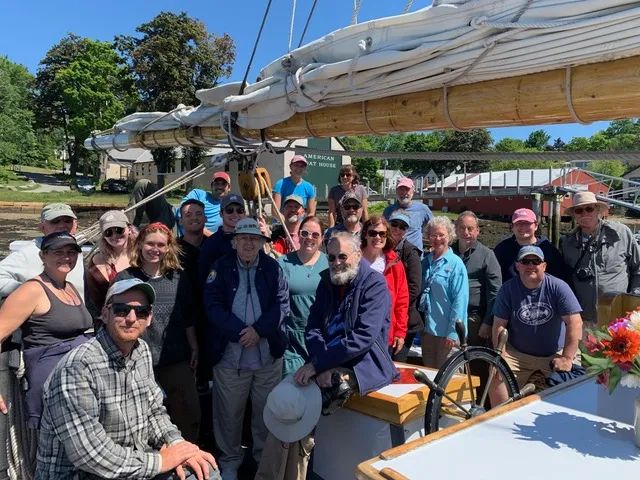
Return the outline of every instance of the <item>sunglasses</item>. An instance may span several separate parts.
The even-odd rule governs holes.
[[[321,235],[320,233],[316,232],[311,232],[303,230],[299,232],[299,234],[301,238],[306,238],[310,237],[314,239],[319,239]]]
[[[351,210],[355,211],[359,209],[360,207],[360,205],[356,204],[346,204],[341,207],[346,211],[351,211]]]
[[[372,230],[368,230],[367,232],[367,236],[371,238],[374,238],[379,236],[381,238],[385,238],[387,233],[386,231],[380,231]]]
[[[597,209],[593,206],[588,206],[586,207],[577,207],[573,209],[574,213],[579,215],[584,213],[584,212],[588,213],[592,213]]]
[[[534,259],[524,259],[520,260],[520,263],[524,265],[533,265],[537,266],[543,263],[543,260],[539,259],[540,258],[536,258]]]
[[[224,209],[224,212],[229,215],[234,213],[239,214],[243,214],[245,213],[245,209],[242,207],[231,207],[229,206]]]
[[[134,311],[137,318],[140,319],[147,319],[150,315],[152,311],[152,305],[143,305],[137,306],[131,305],[124,303],[113,303],[111,306],[111,310],[116,317],[127,317],[132,310]]]
[[[114,234],[118,236],[123,235],[125,231],[125,228],[121,227],[112,227],[105,230],[105,231],[103,235],[108,238],[113,236]]]
[[[407,230],[409,227],[404,222],[398,221],[391,221],[390,224],[391,227],[396,228],[403,230]]]
[[[329,263],[332,263],[336,261],[337,260],[344,262],[348,259],[349,256],[346,254],[342,253],[337,255],[335,255],[329,254],[327,258],[328,258]]]
[[[74,218],[62,216],[64,217],[58,217],[54,219],[49,221],[52,224],[56,225],[62,223],[73,223]]]
[[[340,176],[343,177],[352,177],[352,174],[350,173],[341,173]]]

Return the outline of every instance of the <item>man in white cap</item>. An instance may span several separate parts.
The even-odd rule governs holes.
[[[283,215],[285,224],[274,229],[272,236],[273,246],[273,250],[282,255],[292,252],[298,249],[300,245],[298,233],[301,223],[305,216],[305,211],[302,198],[293,194],[286,197],[283,206]],[[288,237],[283,229],[289,233]]]
[[[265,242],[271,240],[260,229],[258,222],[251,218],[245,218],[237,222],[232,242],[234,253],[225,255],[215,262],[207,277],[203,295],[208,327],[207,343],[213,370],[213,387],[214,435],[221,453],[219,459],[223,480],[237,480],[237,473],[243,459],[243,451],[241,446],[242,422],[247,400],[251,395],[252,407],[251,425],[254,459],[259,463],[267,432],[262,415],[268,393],[281,381],[284,350],[287,344],[284,321],[289,312],[289,294],[288,285],[281,268],[276,260],[266,255],[263,249]]]
[[[306,172],[308,163],[305,157],[301,155],[295,155],[290,162],[290,176],[279,179],[273,187],[273,195],[275,207],[282,212],[284,207],[282,200],[292,195],[298,195],[303,201],[303,206],[309,216],[315,215],[317,201],[316,198],[316,190],[313,184],[303,179],[303,176]]]
[[[75,235],[77,228],[77,217],[69,205],[61,203],[52,203],[44,206],[41,212],[38,228],[43,235],[35,239],[25,247],[18,251],[13,252],[0,262],[0,298],[7,296],[24,282],[40,274],[43,270],[43,265],[39,255],[40,251],[40,244],[43,237],[51,233],[62,231]],[[84,300],[84,266],[81,253],[76,264],[67,279],[78,291],[80,295]]]
[[[598,297],[604,294],[631,292],[640,288],[640,249],[629,228],[621,223],[603,219],[608,209],[607,204],[598,200],[593,192],[587,191],[574,194],[571,207],[566,209],[566,213],[574,217],[577,227],[570,233],[561,238],[560,249],[571,274],[571,279],[575,293],[584,310],[583,316],[587,326],[592,327],[598,322],[597,311]]]
[[[183,198],[181,204],[191,199],[197,200],[204,205],[204,215],[206,219],[204,234],[207,237],[216,232],[222,223],[221,216],[221,198],[230,193],[231,185],[231,179],[228,173],[223,171],[217,171],[212,175],[210,192],[202,189],[193,189]],[[177,219],[180,219],[181,209],[177,213]]]
[[[108,290],[102,313],[103,327],[95,337],[74,350],[62,359],[48,378],[44,388],[44,410],[41,424],[35,478],[41,480],[54,480],[95,478],[179,479],[220,479],[213,456],[183,439],[181,434],[172,423],[162,403],[163,395],[154,378],[149,347],[140,338],[152,321],[152,305],[155,299],[155,293],[151,285],[135,278],[115,282]]]
[[[396,183],[396,202],[385,208],[383,215],[388,221],[393,212],[398,209],[404,209],[405,213],[410,217],[410,226],[405,236],[406,240],[413,244],[423,253],[423,244],[422,229],[429,221],[434,216],[427,205],[420,201],[413,201],[414,189],[414,183],[409,177],[403,177]]]

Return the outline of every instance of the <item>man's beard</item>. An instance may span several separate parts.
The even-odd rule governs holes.
[[[299,218],[299,216],[298,215],[294,215],[286,219],[286,222],[290,224],[295,224],[298,222]]]
[[[352,214],[345,217],[345,221],[346,223],[355,224],[359,221],[358,217],[356,214]]]
[[[359,263],[350,268],[348,267],[341,268],[337,271],[332,268],[330,270],[330,278],[331,282],[335,285],[345,285],[352,281],[356,276],[359,270]]]
[[[411,198],[410,198],[398,198],[398,204],[404,207],[409,206],[412,200]]]

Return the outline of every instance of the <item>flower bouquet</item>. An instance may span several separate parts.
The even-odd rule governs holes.
[[[619,384],[627,387],[640,388],[640,307],[624,317],[615,320],[606,327],[589,331],[585,340],[581,345],[582,362],[587,369],[587,373],[598,375],[597,381],[607,387],[611,394]]]

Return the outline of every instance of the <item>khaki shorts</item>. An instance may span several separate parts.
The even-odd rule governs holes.
[[[533,374],[539,372],[546,378],[553,372],[551,365],[552,360],[562,353],[561,349],[557,354],[542,357],[529,355],[517,350],[508,343],[502,356],[505,360],[513,372],[517,380],[519,388],[521,388],[528,383]]]

